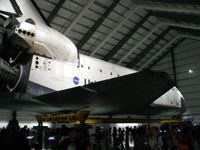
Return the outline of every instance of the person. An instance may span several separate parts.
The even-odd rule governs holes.
[[[90,143],[89,140],[88,140],[86,132],[81,132],[80,137],[80,148],[78,149],[83,150],[90,150],[90,145],[89,147]]]
[[[137,131],[138,136],[135,138],[134,143],[134,150],[152,150],[150,146],[146,137],[146,131],[145,127],[141,126],[140,126]]]
[[[28,137],[29,135],[29,128],[26,126],[28,125],[24,125],[24,126],[20,131],[24,136]]]
[[[118,133],[120,135],[122,130],[121,129],[119,126]]]
[[[100,149],[101,149],[101,144],[102,134],[99,127],[96,129],[95,138],[96,136],[97,148]]]
[[[70,128],[69,134],[69,138],[65,139],[62,143],[61,146],[61,150],[79,150],[80,144],[80,143],[77,138],[76,135],[77,137],[76,129],[74,128]]]
[[[151,130],[148,128],[146,131],[146,137],[148,141],[151,136]]]
[[[113,144],[115,150],[116,148],[116,144],[117,134],[117,130],[115,126],[113,129]]]
[[[181,131],[181,135],[184,141],[183,143],[189,146],[189,150],[195,150],[193,144],[194,137],[192,137],[191,132],[192,129],[191,126],[190,126],[187,124],[183,126]]]
[[[25,136],[19,132],[19,125],[17,120],[15,119],[13,119],[9,121],[8,128],[7,128],[4,136],[3,139],[1,147],[2,150],[28,150],[32,149],[30,147],[27,139],[26,136]]]
[[[174,128],[172,136],[172,141],[175,147],[175,148],[172,149],[188,150],[189,150],[189,146],[184,140],[182,136],[177,132],[175,128]]]
[[[58,143],[60,147],[62,143],[65,139],[69,138],[69,129],[70,128],[66,127],[61,129],[64,131],[62,131],[61,136],[58,142]]]
[[[162,137],[158,135],[158,132],[156,127],[154,126],[152,126],[151,129],[151,137],[149,139],[149,144],[153,150],[162,150],[163,148],[163,144]]]
[[[194,134],[195,138],[195,142],[196,146],[195,145],[196,149],[200,149],[200,126],[198,126],[197,129],[196,129]]]
[[[117,137],[115,145],[118,146],[122,147],[120,148],[123,149],[123,139],[124,141],[123,136],[122,134],[118,134],[120,135]]]
[[[131,131],[132,137],[134,141],[135,137],[137,137],[137,129],[135,125],[134,127]]]

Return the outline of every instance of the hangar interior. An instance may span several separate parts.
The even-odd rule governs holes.
[[[173,1],[169,0],[108,0],[104,1],[100,0],[31,0],[34,7],[39,13],[47,25],[55,29],[72,40],[81,54],[91,56],[115,64],[139,71],[146,70],[166,71],[174,80],[178,88],[185,99],[186,103],[187,111],[181,116],[183,120],[190,121],[194,124],[200,124],[200,47],[200,1],[196,0],[177,0]],[[20,122],[20,126],[28,125],[29,126],[37,126],[36,115],[39,113],[31,112],[26,112],[18,111],[17,118]],[[13,118],[14,112],[4,109],[0,109],[0,126],[6,126],[8,121]],[[146,116],[139,116],[133,115],[131,116],[113,116],[117,118],[133,118],[146,119]],[[113,124],[99,124],[96,126],[113,127]],[[152,118],[170,118],[173,116],[153,116]],[[51,123],[44,123],[43,126],[51,126]],[[110,116],[103,116],[108,118]]]
[[[87,55],[140,71],[147,69],[165,71],[170,74],[171,77],[175,79],[177,86],[186,100],[187,110],[183,115],[183,119],[193,118],[193,122],[196,123],[200,122],[200,116],[199,112],[200,104],[199,100],[200,74],[200,59],[199,43],[200,27],[199,23],[200,17],[200,2],[195,0],[191,1],[186,1],[178,0],[174,1],[166,0],[155,0],[151,1],[147,0],[114,0],[103,1],[93,0],[71,0],[67,1],[57,0],[55,1],[51,0],[37,1],[32,0],[36,7],[43,17],[47,24],[70,38],[76,45],[80,53]]]
[[[187,110],[182,116],[184,120],[192,120],[192,124],[198,124],[200,121],[200,50],[200,1],[196,0],[177,0],[173,1],[169,0],[108,0],[104,1],[100,0],[31,0],[37,10],[47,25],[62,33],[71,39],[77,47],[80,53],[139,71],[151,69],[153,70],[166,71],[174,79],[177,86],[185,98]],[[29,124],[36,121],[35,112],[17,112],[17,119],[25,124]],[[13,116],[13,112],[8,110],[0,110],[1,120],[10,120]],[[2,122],[1,125],[5,126],[6,122]],[[129,116],[117,116],[126,118]],[[170,116],[158,116],[165,118]]]
[[[174,1],[166,0],[162,1],[158,0],[150,1],[143,0],[139,1],[133,0],[118,0],[114,1],[110,0],[106,1],[90,0],[71,0],[67,1],[57,0],[47,0],[37,1],[31,0],[35,7],[46,23],[48,25],[70,38],[76,45],[80,53],[133,69],[139,71],[149,69],[162,71],[166,71],[175,81],[178,87],[185,99],[188,111],[183,114],[183,119],[193,118],[193,122],[196,123],[200,122],[199,107],[200,107],[199,98],[199,86],[200,82],[199,77],[200,58],[199,45],[199,37],[200,31],[199,20],[200,6],[198,1],[184,1],[180,0]],[[1,110],[1,114],[5,116],[13,116],[6,110]],[[21,115],[26,118],[23,113],[18,112],[19,118]]]

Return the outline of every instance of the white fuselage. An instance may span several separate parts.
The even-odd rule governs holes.
[[[91,57],[80,54],[80,63],[75,64],[73,63],[63,62],[46,58],[40,56],[34,55],[33,57],[30,74],[29,81],[51,89],[57,91],[75,87],[78,86],[82,86],[86,84],[90,84],[91,83],[113,78],[120,76],[137,72],[137,71],[120,66],[110,63]]]

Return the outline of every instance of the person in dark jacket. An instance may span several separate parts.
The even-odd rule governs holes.
[[[90,150],[90,143],[88,137],[87,139],[87,135],[86,132],[81,132],[79,139],[80,137],[80,148],[78,149],[83,150]]]
[[[3,139],[1,146],[1,150],[30,150],[30,147],[27,139],[26,136],[25,136],[19,132],[19,125],[17,120],[15,119],[13,119],[9,121],[8,128],[7,128],[4,136]]]
[[[146,131],[145,127],[142,127],[142,126],[138,128],[138,137],[135,138],[134,143],[134,150],[152,150],[149,144],[148,145],[148,141],[145,135],[146,135]]]

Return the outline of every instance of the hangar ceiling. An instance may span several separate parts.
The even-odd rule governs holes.
[[[193,43],[192,41],[199,42],[200,38],[200,1],[196,0],[103,0],[41,0],[31,0],[35,7],[38,11],[47,25],[59,31],[71,39],[77,47],[80,53],[98,58],[116,64],[137,70],[154,69],[165,70],[173,77],[180,86],[180,88],[184,90],[183,94],[198,94],[200,91],[200,80],[196,84],[194,89],[194,85],[185,86],[181,86],[182,81],[187,79],[179,79],[180,72],[176,72],[176,65],[178,54],[179,49],[182,49],[185,45]],[[199,120],[200,112],[195,112],[200,108],[199,95],[195,98],[190,98],[186,95],[186,100],[190,107],[195,108],[195,110],[187,112],[185,116],[191,115],[192,117],[197,116]],[[165,58],[168,62],[163,63],[166,64],[170,63],[171,67],[167,69],[160,64]],[[200,62],[198,61],[194,64],[198,64],[197,71],[199,70]],[[199,71],[194,78],[200,78]],[[187,89],[192,87],[193,91]],[[197,56],[199,57],[200,53],[198,52]],[[199,47],[196,46],[197,52]],[[189,46],[187,51],[189,53]],[[195,57],[194,59],[199,59]]]
[[[131,0],[109,0],[105,1],[95,0],[69,0],[65,1],[61,0],[44,0],[40,1],[36,0],[32,0],[32,1],[41,13],[46,23],[71,39],[76,45],[80,53],[91,56],[117,64],[138,70],[147,69],[151,68],[151,65],[159,59],[172,48],[174,48],[181,43],[182,39],[189,38],[197,39],[200,33],[199,32],[200,9],[199,1],[190,1],[178,0],[174,1],[168,0],[141,1]]]

